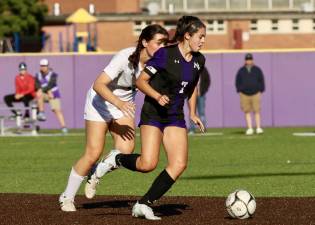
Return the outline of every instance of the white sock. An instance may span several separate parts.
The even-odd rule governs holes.
[[[74,169],[73,167],[72,169],[68,179],[68,183],[66,188],[62,195],[66,198],[69,199],[74,199],[74,198],[76,194],[79,189],[82,182],[85,178],[84,176],[80,176]]]

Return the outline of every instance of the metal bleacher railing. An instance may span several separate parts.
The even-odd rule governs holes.
[[[6,107],[0,107],[0,136],[4,136],[8,134],[14,134],[19,135],[21,134],[34,135],[34,136],[38,134],[39,127],[37,123],[37,105],[36,103],[32,103],[30,107],[16,107],[12,108]],[[22,110],[23,111],[27,109],[31,111],[31,113],[30,118],[23,118],[22,114]],[[16,115],[15,117],[8,116],[8,112],[12,110],[15,110],[17,114]],[[10,126],[8,125],[6,124],[10,124]]]

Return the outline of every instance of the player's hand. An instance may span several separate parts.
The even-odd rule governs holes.
[[[135,110],[136,108],[134,103],[132,102],[126,102],[122,101],[122,103],[120,107],[119,108],[124,114],[126,116],[130,118],[134,118],[135,114]]]
[[[17,100],[21,99],[24,95],[20,94],[15,94],[15,99]]]
[[[168,96],[164,95],[160,95],[157,99],[157,102],[162,106],[164,106],[168,104],[169,102],[170,101]]]
[[[205,132],[205,128],[203,123],[202,122],[199,117],[195,116],[191,116],[190,119],[197,125],[198,125],[200,131],[203,133]]]
[[[49,99],[54,99],[54,96],[52,92],[50,91],[47,92],[48,96]]]

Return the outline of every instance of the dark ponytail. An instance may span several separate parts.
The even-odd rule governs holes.
[[[175,34],[171,42],[181,42],[185,39],[184,38],[185,33],[189,33],[191,36],[195,33],[201,28],[206,28],[206,27],[202,21],[197,17],[193,16],[182,16],[179,20],[178,19],[177,26]]]
[[[146,40],[147,42],[153,39],[156,34],[162,34],[166,36],[167,38],[165,39],[168,39],[168,32],[161,26],[157,24],[152,24],[154,25],[149,25],[145,28],[142,31],[137,42],[137,45],[135,51],[130,55],[128,59],[134,69],[137,69],[139,63],[141,50],[145,48],[144,47],[142,43],[143,40]]]

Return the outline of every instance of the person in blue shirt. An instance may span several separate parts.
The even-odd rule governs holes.
[[[264,131],[261,127],[261,116],[260,112],[261,108],[261,94],[265,91],[265,87],[264,76],[262,71],[259,67],[254,64],[253,56],[250,52],[245,55],[245,65],[240,68],[237,73],[236,78],[235,84],[238,94],[239,92],[240,98],[241,108],[244,113],[247,127],[245,134],[250,135],[254,134],[254,130],[252,125],[252,121],[251,114],[253,112],[255,117],[256,127],[256,133],[261,135]]]

